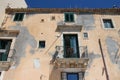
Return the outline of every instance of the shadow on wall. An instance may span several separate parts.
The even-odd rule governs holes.
[[[90,69],[90,65],[91,66],[93,61],[95,60],[93,59],[100,58],[102,56],[98,54],[94,54],[94,52],[92,52],[88,54],[89,60],[88,68],[89,67]]]
[[[88,54],[89,61],[88,66],[88,68],[91,68],[92,62],[93,64],[94,59],[100,58],[102,56],[98,54],[94,54],[94,52],[92,52]],[[89,72],[85,72],[84,75],[84,76],[88,76],[89,74]]]
[[[50,67],[50,71],[51,70],[49,74],[51,74],[49,76],[49,80],[62,80],[60,78],[61,76],[61,72],[58,68],[57,70],[51,63]]]
[[[52,59],[50,60],[50,64],[54,63],[58,55],[58,51],[54,51],[56,52],[52,55]]]
[[[16,40],[15,45],[14,47],[16,51],[15,58],[15,62],[16,62],[14,66],[18,66],[22,57],[25,57],[26,52],[25,51],[28,44],[29,46],[30,44],[31,48],[29,52],[32,54],[36,53],[35,52],[35,48],[37,47],[37,42],[33,36],[31,35],[26,27],[16,26],[12,26],[14,27],[10,27],[11,29],[16,30],[20,30],[20,32]]]
[[[50,61],[50,69],[49,76],[49,80],[62,80],[61,77],[61,73],[62,71],[54,65],[54,63],[56,59],[58,56],[58,51],[55,51],[53,55],[52,53],[52,59]]]
[[[107,37],[106,39],[106,43],[108,52],[110,59],[113,64],[118,64],[119,66],[119,70],[120,68],[120,46],[118,42],[116,41],[111,37]]]

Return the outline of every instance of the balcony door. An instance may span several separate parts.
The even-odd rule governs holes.
[[[79,58],[79,52],[78,39],[78,35],[76,34],[65,34],[63,35],[64,41],[64,57],[67,58]]]

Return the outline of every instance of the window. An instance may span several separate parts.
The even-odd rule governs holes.
[[[84,72],[67,72],[69,73],[65,72],[62,72],[61,76],[61,80],[83,80],[84,74]]]
[[[14,19],[14,21],[22,21],[24,17],[24,13],[16,13]]]
[[[111,19],[103,19],[104,27],[107,28],[114,28],[113,24]]]
[[[63,42],[64,48],[64,58],[79,58],[79,50],[78,39],[78,35],[76,34],[65,34],[64,33],[63,38],[64,42],[63,40],[64,44]]]
[[[45,48],[45,41],[39,41],[39,48]]]
[[[88,34],[89,33],[85,32],[84,31],[83,36],[86,40],[88,38]]]
[[[12,40],[2,40],[1,38],[0,43],[0,61],[7,61],[7,59],[9,52]]]
[[[67,73],[67,80],[79,80],[78,75],[78,73]]]
[[[65,22],[74,22],[74,14],[72,13],[67,13],[63,14],[65,15]]]

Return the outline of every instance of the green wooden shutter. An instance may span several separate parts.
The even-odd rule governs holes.
[[[14,19],[14,21],[22,21],[24,17],[24,13],[16,13]]]
[[[6,52],[2,54],[2,61],[7,61],[7,56]]]
[[[69,18],[70,18],[70,22],[74,22],[74,14],[72,13],[70,13]]]
[[[74,13],[73,13],[69,12],[71,13],[66,13],[64,14],[65,20],[65,22],[74,22]]]
[[[69,14],[67,13],[65,13],[65,22],[68,22],[69,20]]]
[[[22,21],[24,17],[24,13],[20,13],[19,20],[20,21]]]
[[[19,16],[18,12],[17,14],[16,12],[14,19],[14,21],[17,21]]]

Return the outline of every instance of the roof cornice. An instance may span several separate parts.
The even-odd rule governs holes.
[[[33,13],[60,13],[69,12],[82,13],[86,13],[101,14],[120,14],[120,8],[6,8],[6,9],[5,13],[9,14],[17,12]]]

